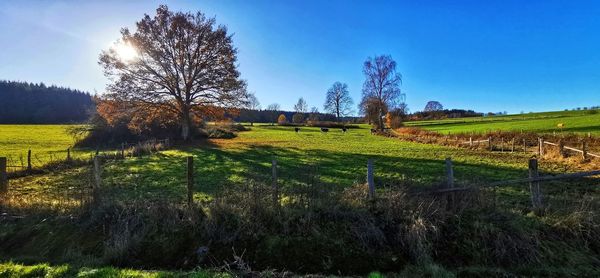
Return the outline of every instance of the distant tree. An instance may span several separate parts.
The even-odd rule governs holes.
[[[294,110],[298,113],[306,113],[308,109],[308,106],[305,100],[301,97],[298,101],[294,106]]]
[[[249,111],[249,113],[250,125],[253,126],[254,121],[258,120],[258,115],[257,110],[260,110],[260,104],[257,98],[254,93],[249,93],[247,97],[247,103],[246,108],[251,111]]]
[[[278,111],[280,111],[280,105],[276,103],[272,103],[267,106],[266,110],[269,111],[269,114],[270,121],[273,125],[278,119]]]
[[[425,112],[432,112],[439,111],[443,110],[443,107],[441,103],[437,101],[428,101],[424,109]]]
[[[292,118],[293,123],[303,123],[305,121],[305,117],[304,113],[295,113]]]
[[[215,18],[207,18],[200,12],[194,13],[172,12],[166,6],[161,5],[154,16],[145,15],[136,25],[136,29],[133,33],[127,28],[122,28],[120,44],[101,53],[99,62],[102,66],[106,76],[114,81],[107,88],[110,93],[107,98],[121,103],[125,112],[132,113],[154,109],[162,109],[169,110],[176,115],[181,126],[181,135],[184,140],[188,140],[194,124],[193,117],[201,117],[222,115],[225,109],[242,107],[247,100],[246,85],[236,67],[237,51],[232,44],[232,39],[225,26],[215,26]],[[136,54],[131,57],[124,57],[123,52]]]
[[[283,124],[287,123],[287,119],[285,115],[283,114],[279,115],[279,116],[277,121],[279,125],[280,123],[280,125]]]
[[[280,111],[280,105],[276,103],[272,103],[267,106],[266,110],[271,111]]]
[[[349,94],[348,88],[347,84],[339,82],[335,82],[331,88],[327,91],[326,100],[324,106],[325,111],[334,114],[338,120],[342,117],[350,115],[352,113],[352,109],[353,101]]]
[[[309,116],[309,121],[319,121],[320,119],[320,113],[317,107],[312,107]]]
[[[369,122],[375,122],[380,129],[384,129],[383,116],[387,113],[389,108],[394,107],[399,103],[404,102],[404,96],[401,92],[400,87],[402,80],[401,74],[396,73],[396,63],[389,55],[384,55],[373,58],[369,58],[364,62],[363,71],[365,75],[365,80],[363,84],[362,95],[362,99],[360,105],[360,111],[367,117]]]

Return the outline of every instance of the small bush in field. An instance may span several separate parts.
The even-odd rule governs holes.
[[[281,124],[285,124],[287,123],[287,119],[285,115],[283,114],[279,115],[279,116],[277,120],[278,124],[283,125]]]

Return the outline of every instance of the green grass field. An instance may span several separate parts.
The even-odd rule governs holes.
[[[295,133],[292,127],[256,125],[249,131],[240,132],[236,138],[207,140],[142,157],[107,161],[103,168],[103,196],[124,203],[160,204],[158,200],[181,204],[185,203],[186,185],[186,156],[193,156],[195,165],[195,200],[205,201],[216,197],[230,186],[248,185],[255,181],[269,186],[271,181],[271,160],[277,159],[279,184],[285,189],[300,188],[309,184],[339,190],[365,183],[367,159],[374,159],[376,185],[380,190],[386,186],[399,185],[416,191],[442,185],[445,181],[444,159],[451,156],[455,164],[456,186],[476,186],[500,180],[526,177],[529,154],[492,152],[409,142],[370,134],[369,126],[363,125],[344,134],[339,129],[331,129],[329,133],[323,133],[317,128],[301,128],[300,133]],[[39,218],[31,217],[3,224],[6,232],[0,233],[0,239],[7,239],[7,246],[22,246],[18,248],[0,252],[0,260],[40,263],[71,262],[88,267],[108,264],[97,252],[102,244],[100,231],[91,232],[81,228],[89,219],[72,220],[85,190],[89,188],[91,178],[89,165],[18,178],[11,181],[6,206],[14,214],[40,213]],[[478,262],[477,257],[489,254],[479,241],[468,246],[469,237],[490,238],[499,242],[526,241],[530,235],[540,236],[558,231],[565,232],[566,227],[582,223],[584,237],[587,223],[598,223],[592,218],[577,218],[588,215],[584,209],[597,207],[597,197],[600,193],[596,178],[543,183],[544,202],[550,208],[546,216],[538,217],[531,213],[528,184],[516,184],[500,188],[492,193],[499,211],[483,211],[473,217],[450,224],[457,237],[447,242],[464,242],[454,247],[461,255],[479,253],[464,260]],[[587,273],[594,256],[590,248],[553,238],[537,249],[545,254],[543,263],[528,266],[546,271],[548,266],[559,262],[560,274],[571,270],[566,266],[574,265],[579,273]],[[99,275],[90,277],[178,277],[186,272],[144,272],[107,268],[49,267],[45,264],[29,267],[6,263],[0,270],[7,273],[50,272],[70,272],[86,278],[89,273]],[[578,170],[574,165],[552,160],[542,160],[539,167],[543,173],[560,173]],[[266,245],[278,242],[280,234],[271,234],[261,238]],[[328,236],[327,242],[340,248],[345,246]],[[201,272],[191,277],[210,277],[214,274]],[[89,245],[77,250],[71,243]],[[74,249],[62,254],[65,244]],[[502,251],[502,246],[484,247]],[[490,269],[483,268],[474,272],[481,274]],[[49,126],[56,134],[61,127]],[[444,267],[461,272],[450,264]],[[208,207],[208,203],[199,202],[200,206]],[[572,212],[578,209],[585,212],[581,214]],[[89,241],[81,237],[90,236]],[[287,238],[280,238],[290,244]]]
[[[74,138],[66,132],[70,125],[0,125],[0,156],[7,157],[9,161],[9,165],[18,166],[25,166],[28,149],[32,151],[32,166],[37,167],[42,166],[52,160],[65,160],[67,153],[67,149],[72,147],[75,142]],[[73,150],[71,154],[74,158],[89,154],[89,151],[77,150]]]
[[[482,133],[501,130],[504,131],[519,131],[544,133],[561,132],[567,132],[600,134],[600,113],[596,110],[584,110],[580,111],[566,111],[534,113],[515,115],[508,115],[485,117],[462,118],[428,121],[419,121],[407,122],[405,126],[414,127],[420,127],[425,129],[447,134],[456,133]],[[561,123],[565,125],[561,130],[556,126]]]
[[[316,179],[321,186],[342,189],[365,181],[367,160],[374,159],[376,184],[382,187],[393,185],[407,185],[417,188],[428,188],[445,183],[444,160],[448,156],[454,160],[457,186],[482,184],[493,181],[526,177],[528,154],[520,153],[508,154],[488,152],[484,150],[470,150],[402,141],[392,138],[371,135],[368,126],[350,130],[347,134],[333,128],[329,133],[321,133],[318,128],[303,128],[298,134],[290,127],[267,126],[255,125],[251,131],[241,132],[237,138],[205,141],[196,145],[161,152],[155,155],[107,162],[104,168],[104,182],[108,188],[113,188],[112,193],[126,199],[135,198],[168,198],[183,200],[185,195],[185,158],[193,155],[195,166],[196,199],[209,198],[226,186],[233,184],[243,184],[253,181],[271,183],[271,160],[278,160],[278,176],[281,186],[291,188],[305,184]],[[77,184],[89,178],[87,168],[83,167],[46,175],[26,177],[12,181],[17,191],[52,196],[52,190],[72,190],[74,195],[79,194]],[[560,173],[573,170],[567,166],[556,162],[546,161],[540,164],[540,170],[551,173]],[[523,185],[505,191],[509,194],[517,194],[526,203],[527,190]]]

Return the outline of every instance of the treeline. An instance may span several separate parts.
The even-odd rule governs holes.
[[[77,123],[86,121],[89,115],[89,111],[94,109],[94,102],[92,96],[88,93],[63,87],[51,86],[47,86],[42,83],[37,84],[24,82],[8,81],[0,81],[0,123],[9,124],[45,124],[68,123]]]
[[[413,113],[409,117],[410,120],[435,120],[449,118],[475,117],[483,116],[483,113],[476,112],[472,110],[456,109],[443,109],[445,110],[429,111],[421,111]]]
[[[319,121],[337,121],[336,117],[332,114],[315,112],[304,113],[300,113],[292,111],[270,110],[260,110],[244,109],[240,109],[238,114],[231,119],[237,122],[264,123],[277,123],[279,115],[284,115],[289,122],[293,122],[294,114],[302,114],[304,120]],[[361,120],[361,118],[355,117],[340,117],[339,121],[348,122],[356,122]]]

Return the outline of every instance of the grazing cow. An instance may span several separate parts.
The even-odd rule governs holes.
[[[375,134],[378,132],[376,131],[378,130],[374,129],[369,130],[371,131],[371,134]]]
[[[300,128],[296,127],[294,128],[296,129],[294,129],[297,134],[300,130]]]
[[[345,127],[343,127],[342,130],[343,133],[346,133],[347,132],[347,128]]]
[[[321,128],[321,132],[325,132],[325,133],[329,131],[329,128]]]

